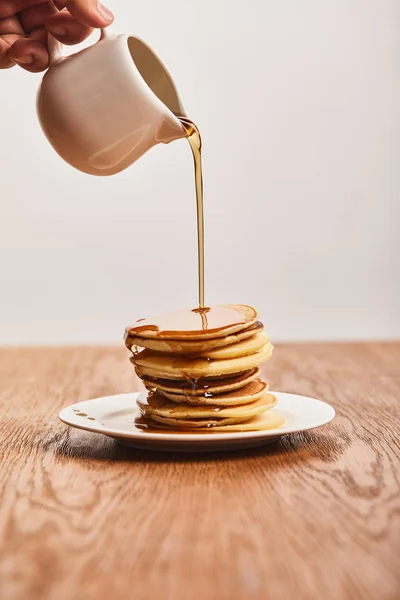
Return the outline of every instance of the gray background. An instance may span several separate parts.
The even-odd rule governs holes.
[[[206,300],[208,304],[236,302],[256,304],[273,340],[392,338],[400,335],[399,224],[399,28],[400,6],[398,0],[289,0],[213,1],[161,0],[133,2],[109,1],[117,16],[115,30],[135,33],[151,44],[170,68],[188,111],[203,133],[206,217]],[[97,179],[76,172],[54,154],[39,129],[35,113],[35,93],[41,77],[14,69],[0,73],[1,90],[0,99],[0,343],[119,342],[125,325],[134,320],[177,307],[195,306],[197,299],[195,200],[190,150],[185,140],[154,148],[129,170],[113,178]]]

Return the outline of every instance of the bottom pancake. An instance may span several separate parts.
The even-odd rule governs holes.
[[[166,423],[162,423],[145,417],[141,417],[136,420],[136,426],[150,432],[152,430],[162,433],[174,434],[172,433],[202,434],[206,433],[211,435],[218,433],[229,433],[251,431],[261,431],[278,429],[285,424],[286,418],[278,412],[274,411],[268,411],[262,414],[252,418],[247,421],[239,423],[233,423],[224,425],[220,423],[219,426],[211,426],[191,428],[177,428],[175,424],[171,426]]]
[[[207,429],[211,427],[216,428],[224,426],[231,426],[237,424],[242,423],[244,419],[232,417],[219,419],[214,419],[204,420],[200,419],[196,420],[182,419],[174,419],[154,414],[152,414],[151,419],[161,424],[169,427],[173,429],[189,430],[198,428]]]

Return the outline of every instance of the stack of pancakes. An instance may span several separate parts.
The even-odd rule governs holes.
[[[277,404],[275,397],[267,392],[269,386],[260,377],[259,365],[270,358],[273,348],[255,309],[246,305],[226,305],[209,308],[184,311],[150,319],[141,319],[125,330],[125,344],[132,353],[131,361],[149,393],[140,395],[137,402],[142,414],[141,422],[153,427],[194,431],[239,431],[277,428],[285,421],[279,414],[266,412]]]

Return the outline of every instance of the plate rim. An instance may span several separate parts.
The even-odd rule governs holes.
[[[329,410],[329,416],[322,421],[313,422],[303,426],[297,426],[285,429],[285,425],[278,429],[251,431],[216,433],[178,433],[160,432],[124,431],[103,426],[99,422],[87,423],[81,423],[73,421],[67,416],[78,416],[70,413],[79,407],[93,402],[106,401],[110,399],[133,397],[134,401],[142,392],[129,392],[95,398],[78,402],[65,407],[59,412],[58,417],[63,423],[71,427],[116,438],[136,439],[165,442],[189,442],[220,441],[224,440],[229,441],[240,439],[254,439],[272,437],[278,437],[289,434],[302,432],[321,427],[331,422],[336,417],[336,411],[330,404],[322,400],[289,392],[283,392],[271,391],[270,393],[277,396],[278,400],[277,409],[279,413],[279,399],[295,396],[300,399],[315,402]]]

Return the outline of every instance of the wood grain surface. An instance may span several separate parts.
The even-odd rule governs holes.
[[[279,345],[265,371],[273,389],[313,396],[329,401],[337,411],[335,422],[314,432],[288,436],[270,447],[215,455],[162,455],[123,448],[106,437],[68,428],[56,419],[61,407],[80,400],[138,389],[124,348],[0,349],[0,596],[2,600],[150,599],[183,600],[282,600],[394,600],[400,597],[400,518],[399,425],[400,343]]]

